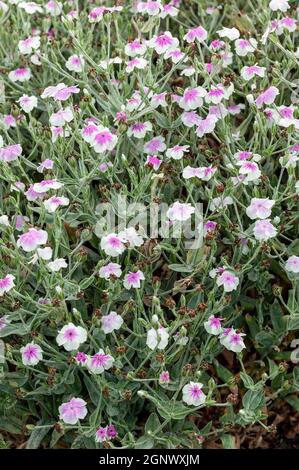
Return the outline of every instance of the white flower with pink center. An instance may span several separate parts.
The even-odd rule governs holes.
[[[137,3],[137,11],[140,13],[145,13],[149,15],[150,16],[155,16],[159,15],[163,8],[161,2],[162,1],[155,1],[149,0],[145,2],[142,1]]]
[[[140,55],[144,55],[147,49],[145,44],[141,42],[137,39],[134,40],[134,41],[127,43],[124,50],[126,55],[133,57]]]
[[[189,203],[181,203],[177,201],[168,209],[167,213],[167,217],[172,221],[185,221],[191,218],[192,214],[194,214],[195,210],[193,206]]]
[[[198,137],[203,137],[205,134],[212,133],[214,130],[218,119],[216,115],[212,114],[209,114],[205,119],[199,118],[197,124],[196,133]]]
[[[202,119],[199,116],[195,111],[186,111],[188,112],[184,112],[181,116],[182,123],[187,127],[190,128],[196,125],[197,126],[199,125]]]
[[[118,140],[116,135],[112,133],[109,129],[105,127],[99,126],[98,130],[92,137],[91,144],[96,153],[103,153],[107,151],[112,151],[116,145]]]
[[[24,9],[25,12],[29,14],[34,14],[38,12],[39,13],[43,13],[43,8],[35,2],[27,2],[23,1],[19,3],[18,2],[18,7]]]
[[[187,88],[184,92],[183,96],[180,100],[179,102],[179,106],[186,111],[188,111],[196,109],[203,106],[203,99],[206,95],[207,93],[205,89],[199,86],[200,87],[194,88]]]
[[[181,61],[182,61],[182,63],[187,61],[188,59],[188,57],[178,48],[174,49],[165,51],[164,57],[165,59],[169,59],[170,58],[174,64],[176,64]]]
[[[17,122],[13,115],[9,114],[10,115],[6,115],[3,117],[3,121],[2,121],[5,128],[8,129],[11,127],[15,127],[17,126]],[[1,148],[1,143],[0,146]]]
[[[261,78],[264,78],[266,69],[265,67],[261,67],[257,65],[253,65],[251,66],[244,66],[241,70],[241,75],[244,80],[248,81],[252,79],[253,77],[257,76]]]
[[[182,76],[186,76],[189,77],[195,74],[196,71],[194,67],[193,66],[189,66],[185,68],[181,71],[180,75]]]
[[[121,255],[126,249],[125,242],[126,244],[126,239],[121,237],[115,233],[111,233],[106,236],[103,236],[100,243],[101,249],[103,249],[107,255],[114,257]]]
[[[299,256],[292,255],[294,256],[289,257],[287,261],[286,260],[285,269],[289,272],[290,272],[298,274],[299,272]]]
[[[167,103],[166,101],[167,93],[165,92],[161,92],[163,93],[153,94],[150,100],[150,103],[151,107],[155,109],[159,107],[159,106],[163,107],[167,107]]]
[[[144,152],[148,154],[156,154],[165,151],[166,147],[165,141],[164,137],[160,136],[159,136],[152,138],[150,141],[145,144],[144,148]]]
[[[208,320],[204,322],[204,327],[206,331],[210,334],[214,335],[218,335],[221,334],[223,329],[222,330],[221,321],[224,319],[217,317],[216,317],[213,315],[211,315],[208,319]]]
[[[176,17],[177,16],[179,11],[173,4],[169,3],[162,7],[163,9],[159,16],[159,17],[163,19],[167,17],[168,16],[172,17]]]
[[[232,94],[234,90],[234,85],[232,84],[227,88],[225,88],[221,83],[216,85],[216,86],[212,85],[211,88],[205,97],[205,101],[209,104],[212,103],[218,105],[223,99],[227,101]]]
[[[54,0],[50,0],[49,2],[45,4],[45,8],[48,13],[52,16],[59,16],[62,12],[62,3]]]
[[[99,132],[99,126],[96,125],[92,123],[88,123],[81,131],[81,134],[85,142],[91,143],[93,140],[95,134]]]
[[[56,179],[46,179],[48,180],[44,180],[38,183],[33,184],[33,190],[37,193],[44,193],[49,191],[50,190],[55,189],[55,190],[59,189],[63,187],[63,183],[58,182]]]
[[[124,287],[128,290],[130,290],[132,288],[140,288],[141,286],[141,281],[145,280],[145,277],[142,271],[139,270],[135,272],[129,272],[129,273],[125,275],[123,283]]]
[[[10,274],[7,274],[5,277],[0,279],[0,297],[1,297],[15,287],[14,280],[15,278],[16,277]]]
[[[111,262],[106,265],[100,268],[99,273],[100,278],[103,278],[107,280],[114,277],[118,278],[121,276],[122,272],[121,267],[122,266],[117,263],[113,263]]]
[[[89,22],[93,23],[97,23],[103,19],[103,14],[107,11],[106,7],[100,6],[101,7],[97,7],[91,10],[88,15],[89,21]]]
[[[50,124],[53,126],[63,127],[66,123],[70,123],[73,120],[74,116],[71,107],[66,107],[65,109],[61,109],[57,112],[52,114],[51,115],[49,119]]]
[[[102,327],[103,332],[106,334],[111,333],[116,330],[120,329],[123,323],[123,320],[121,316],[116,313],[117,312],[111,311],[108,315],[104,315],[101,319]]]
[[[183,39],[188,43],[193,43],[196,41],[198,41],[200,43],[205,42],[208,36],[207,31],[201,26],[199,26],[192,29],[187,32]]]
[[[63,83],[61,83],[55,86],[50,86],[46,88],[45,89],[41,95],[41,98],[44,99],[51,97],[52,98],[56,101],[65,101],[73,94],[79,93],[80,89],[78,87],[74,86],[67,86]]]
[[[31,54],[33,50],[35,50],[39,49],[40,45],[40,37],[38,36],[32,36],[34,37],[29,37],[23,40],[20,40],[18,44],[18,48],[21,54],[25,55],[30,54]]]
[[[236,54],[241,57],[246,57],[249,53],[253,53],[257,48],[257,41],[253,38],[249,38],[251,39],[237,39],[235,42],[235,46]]]
[[[231,28],[224,27],[223,29],[217,31],[217,33],[220,37],[224,38],[223,37],[227,38],[232,41],[239,39],[240,35],[239,30],[236,28],[235,27]]]
[[[66,268],[67,268],[68,265],[65,259],[63,258],[56,258],[54,261],[50,262],[47,264],[47,268],[52,272],[59,272],[61,269]]]
[[[203,384],[190,381],[190,383],[185,385],[182,390],[183,396],[182,398],[184,402],[188,405],[192,406],[199,406],[204,404],[206,400],[206,396],[203,392],[202,390]]]
[[[38,364],[43,358],[42,350],[39,345],[38,345],[33,342],[31,342],[26,345],[20,349],[20,350],[22,357],[22,363],[26,366],[34,366]]]
[[[135,57],[130,60],[131,61],[126,62],[126,69],[125,69],[127,73],[131,73],[132,72],[136,69],[140,70],[144,69],[147,65],[148,64],[147,60],[141,57]]]
[[[263,105],[269,105],[273,103],[278,95],[279,95],[279,91],[276,86],[271,86],[263,92],[257,97],[255,101],[257,108],[261,109]]]
[[[154,49],[159,55],[164,54],[167,52],[165,51],[176,49],[179,45],[179,41],[178,39],[173,37],[171,33],[167,30],[166,32],[158,36],[154,36],[151,40],[148,41],[148,45],[149,47]]]
[[[268,198],[253,198],[251,201],[250,206],[246,209],[246,213],[249,218],[253,220],[256,219],[265,219],[269,218],[271,214],[271,210],[275,203],[275,201]]]
[[[290,0],[271,0],[269,4],[269,8],[273,11],[278,11],[285,12],[290,8],[289,1]]]
[[[240,333],[236,332],[233,328],[224,338],[222,343],[226,348],[227,349],[236,353],[240,353],[245,347],[244,340],[243,342],[243,337],[246,336],[244,333]]]
[[[279,35],[283,34],[285,30],[286,30],[291,33],[296,31],[297,27],[297,22],[294,18],[288,17],[284,17],[278,22],[278,26],[275,31],[277,35]]]
[[[160,326],[156,329],[152,328],[147,332],[147,336],[146,345],[152,350],[158,349],[159,350],[163,350],[167,347],[169,339],[169,334],[166,328]]]
[[[13,82],[18,82],[16,81],[23,82],[28,81],[31,77],[31,73],[30,69],[26,68],[19,68],[15,70],[10,72],[8,75],[9,79]]]
[[[37,97],[33,96],[24,95],[16,101],[20,104],[20,106],[24,112],[29,113],[35,108],[37,107],[37,103],[38,103]]]
[[[243,182],[246,184],[249,182],[253,182],[257,181],[260,177],[261,176],[261,172],[258,165],[255,162],[251,161],[244,161],[246,162],[242,162],[242,163],[239,170],[240,175],[244,175],[246,177],[245,178]]]
[[[104,372],[105,370],[109,370],[113,365],[114,361],[114,359],[111,355],[107,354],[101,349],[100,348],[99,352],[90,357],[87,362],[87,366],[90,372],[94,374],[100,374]]]
[[[47,243],[48,236],[47,232],[43,230],[39,230],[34,228],[30,228],[29,231],[21,235],[20,236],[17,242],[17,246],[22,248],[25,252],[30,252],[35,250],[41,245],[43,245]]]
[[[156,171],[159,169],[162,162],[156,155],[149,155],[147,157],[145,165],[151,167]]]
[[[83,72],[85,63],[83,56],[75,55],[71,55],[65,64],[66,68],[70,71],[73,71],[79,73]]]
[[[59,406],[59,419],[63,421],[66,424],[74,425],[78,423],[78,421],[85,418],[87,414],[87,409],[86,407],[87,403],[82,399],[73,397],[69,402],[66,402]]]
[[[0,148],[0,161],[9,162],[16,160],[21,154],[22,153],[22,149],[21,145],[17,144],[13,144],[8,146]]]
[[[254,237],[259,241],[266,241],[270,239],[275,237],[277,234],[277,230],[272,224],[269,219],[264,219],[266,220],[260,220],[256,221],[253,230]]]
[[[219,287],[223,286],[224,292],[230,292],[237,289],[237,288],[239,284],[239,279],[235,274],[230,271],[226,270],[225,270],[217,277],[216,282],[216,283]]]
[[[87,331],[80,326],[76,326],[71,322],[66,325],[59,331],[57,336],[56,341],[59,346],[63,346],[66,351],[71,351],[79,349],[80,345],[84,343],[87,339]]]
[[[143,123],[142,122],[138,122],[134,124],[131,125],[128,129],[127,133],[129,137],[133,136],[138,139],[143,139],[146,135],[147,132],[151,132],[152,130],[152,126],[151,122],[148,121]]]
[[[179,160],[183,158],[184,154],[185,153],[189,151],[189,145],[175,145],[174,147],[170,148],[166,151],[166,156],[175,160]]]
[[[247,151],[239,151],[234,154],[234,159],[236,160],[236,164],[239,166],[242,166],[243,162],[250,161],[252,161],[257,162],[261,160],[261,156],[259,154],[255,154],[251,152]]]
[[[70,131],[67,128],[63,127],[58,127],[52,126],[51,129],[52,136],[51,139],[52,143],[54,143],[60,138],[65,138],[69,136],[70,135]]]
[[[65,197],[55,196],[53,196],[48,199],[44,201],[44,205],[47,212],[52,213],[54,213],[58,207],[59,208],[61,206],[68,206],[69,204],[69,199]]]

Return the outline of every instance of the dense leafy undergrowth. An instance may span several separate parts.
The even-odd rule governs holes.
[[[0,289],[0,425],[1,447],[143,448],[258,447],[295,445],[289,426],[298,427],[298,352],[299,306],[298,175],[299,143],[298,2],[293,0],[216,0],[128,1],[33,1],[0,1],[0,110],[1,246]]]

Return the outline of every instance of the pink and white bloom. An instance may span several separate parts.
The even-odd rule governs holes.
[[[55,190],[59,189],[63,187],[63,183],[59,182],[55,179],[46,179],[48,180],[44,180],[38,183],[33,184],[33,189],[36,193],[40,193],[42,194],[47,192],[50,190],[55,189]]]
[[[136,123],[131,125],[128,129],[127,133],[129,137],[133,136],[138,139],[142,139],[145,137],[147,132],[151,132],[152,130],[152,126],[151,122],[147,121],[143,123],[142,122],[138,122]]]
[[[255,101],[257,108],[261,109],[263,105],[269,105],[273,103],[278,95],[279,95],[279,91],[275,86],[271,86],[263,92],[257,97]]]
[[[44,99],[51,97],[52,98],[56,101],[65,101],[73,94],[79,93],[80,89],[78,87],[74,86],[67,86],[63,83],[59,83],[58,85],[54,86],[50,86],[46,88],[45,89],[41,95],[41,98]]]
[[[275,203],[275,201],[268,198],[253,198],[251,201],[250,206],[246,209],[246,213],[249,218],[253,220],[256,219],[265,219],[269,218],[271,214],[271,210]]]
[[[179,160],[183,158],[184,154],[185,153],[189,151],[189,145],[175,145],[174,147],[170,148],[166,151],[166,156],[175,160]]]
[[[20,350],[22,357],[22,363],[26,366],[34,366],[38,364],[43,358],[42,350],[39,345],[38,345],[33,342],[31,342],[26,345],[20,349]]]
[[[144,148],[144,152],[148,154],[155,154],[160,153],[165,151],[166,147],[165,141],[164,137],[160,136],[158,136],[153,138],[145,144]]]
[[[52,213],[54,213],[58,207],[59,208],[61,206],[68,206],[69,204],[69,199],[65,197],[55,196],[53,196],[48,199],[44,201],[44,205],[47,212]]]
[[[80,345],[84,343],[87,339],[87,331],[80,326],[76,326],[70,322],[62,328],[58,333],[57,338],[56,336],[56,341],[59,346],[63,346],[66,351],[71,351],[79,349]]]
[[[244,340],[243,342],[243,337],[246,336],[244,333],[239,333],[232,329],[225,337],[222,344],[227,348],[225,349],[227,349],[236,353],[240,353],[245,347]]]
[[[205,119],[199,118],[197,124],[196,133],[198,137],[203,137],[203,135],[214,132],[215,127],[218,119],[216,115],[212,114],[209,114]]]
[[[269,4],[269,8],[273,11],[278,11],[285,12],[290,8],[289,1],[290,0],[271,0]]]
[[[257,46],[257,41],[253,38],[249,38],[251,39],[237,39],[235,42],[235,49],[238,56],[243,57],[247,56],[249,53],[253,53],[256,50]]]
[[[242,181],[246,184],[249,182],[254,182],[258,180],[260,178],[261,174],[258,164],[252,161],[245,161],[241,163],[239,171],[240,175],[244,175],[245,179]]]
[[[122,272],[121,267],[122,266],[117,263],[113,263],[111,262],[106,265],[100,268],[99,273],[100,278],[105,278],[103,279],[109,280],[110,277],[114,277],[118,278],[121,276]]]
[[[126,249],[125,242],[126,244],[126,240],[115,233],[111,233],[106,236],[103,236],[100,243],[101,249],[103,249],[107,255],[114,257],[121,255]]]
[[[187,127],[190,128],[196,125],[198,126],[200,123],[202,119],[199,116],[195,111],[187,111],[189,112],[184,112],[181,116],[182,123]]]
[[[38,12],[39,13],[43,13],[43,8],[35,2],[27,2],[23,1],[19,3],[18,2],[18,7],[24,9],[25,12],[29,14],[34,14]]]
[[[13,82],[18,82],[16,81],[23,82],[28,81],[31,77],[31,73],[30,69],[26,68],[19,68],[15,70],[10,72],[8,75],[9,79]]]
[[[150,103],[151,107],[155,109],[159,107],[159,106],[163,107],[167,107],[167,100],[166,102],[167,93],[165,92],[161,92],[163,93],[153,94],[150,100]]]
[[[232,84],[227,88],[226,88],[220,83],[215,86],[213,84],[208,92],[205,97],[205,100],[209,105],[210,103],[215,104],[219,104],[224,98],[224,100],[228,100],[231,95],[232,94],[234,89],[234,85]]]
[[[59,419],[63,421],[66,424],[74,425],[78,423],[78,421],[85,418],[87,414],[87,409],[86,407],[87,403],[83,399],[74,397],[68,402],[63,403],[59,408]]]
[[[112,133],[109,129],[105,127],[99,126],[97,131],[92,137],[91,144],[96,153],[104,153],[107,151],[112,151],[116,145],[118,140],[116,135]]]
[[[146,165],[153,168],[156,172],[158,170],[162,162],[161,158],[160,160],[156,155],[148,155],[146,161],[145,165]]]
[[[164,55],[165,60],[170,58],[175,65],[181,61],[182,61],[182,63],[187,61],[188,57],[178,48],[175,49],[167,50]]]
[[[62,12],[62,3],[54,0],[50,0],[49,2],[45,4],[45,8],[46,12],[50,14],[52,16],[59,16]]]
[[[78,56],[79,55],[71,55],[65,64],[66,68],[70,71],[75,71],[73,72],[81,73],[84,69],[85,61],[82,55]]]
[[[7,274],[5,277],[0,279],[0,297],[1,297],[15,287],[14,280],[15,278],[16,277],[11,274]]]
[[[185,221],[191,218],[191,215],[196,212],[195,211],[194,207],[189,203],[181,203],[177,200],[168,210],[166,214],[168,218],[172,221]]]
[[[259,241],[266,241],[270,239],[275,237],[277,234],[277,230],[272,224],[269,219],[264,219],[266,220],[260,220],[256,221],[253,230],[254,237]]]
[[[209,181],[217,170],[216,168],[211,166],[207,167],[201,167],[195,168],[188,166],[184,168],[183,173],[183,178],[186,179],[190,179],[194,177],[196,177],[204,181]]]
[[[208,35],[206,30],[201,26],[197,26],[199,27],[193,28],[187,32],[183,39],[189,44],[194,42],[197,41],[200,43],[206,41]]]
[[[206,331],[210,334],[214,335],[218,335],[222,333],[223,330],[221,324],[222,318],[216,317],[213,315],[211,315],[205,323],[204,321],[204,327]]]
[[[173,4],[169,3],[165,5],[164,4],[162,12],[160,13],[159,17],[164,19],[165,18],[168,16],[172,17],[176,17],[177,16],[179,11]]]
[[[87,366],[90,372],[94,374],[100,374],[104,372],[105,370],[109,370],[113,365],[114,361],[114,359],[111,355],[107,354],[106,355],[102,349],[100,349],[99,352],[90,357],[87,362]]]
[[[205,89],[199,86],[200,87],[194,88],[187,88],[179,102],[179,106],[186,111],[188,111],[196,109],[203,106],[203,99],[206,95],[207,93]]]
[[[140,55],[144,55],[146,51],[147,48],[145,44],[141,42],[137,39],[135,39],[135,40],[126,44],[125,49],[124,51],[126,55],[133,57]]]
[[[131,73],[132,72],[136,69],[140,70],[144,69],[147,65],[148,64],[147,60],[141,57],[135,57],[130,60],[131,61],[126,62],[126,69],[125,69],[127,73]]]
[[[165,54],[166,51],[176,49],[179,45],[179,41],[178,39],[173,37],[171,33],[167,30],[166,32],[158,36],[154,36],[151,40],[148,41],[148,46],[151,48],[155,49],[155,50],[159,55],[161,54]]]
[[[169,334],[166,328],[160,326],[156,329],[152,328],[147,332],[147,336],[146,345],[152,350],[158,349],[159,350],[163,350],[167,347],[169,339]]]
[[[299,272],[299,256],[292,255],[294,256],[289,257],[287,261],[286,260],[285,269],[289,272],[290,272],[298,274]]]
[[[253,77],[257,76],[261,78],[264,78],[266,69],[265,67],[261,67],[257,65],[252,65],[254,66],[244,66],[241,70],[241,75],[244,80],[248,81],[252,79]]]
[[[102,327],[102,329],[106,335],[107,334],[113,332],[114,330],[118,330],[122,327],[123,321],[122,317],[115,312],[111,311],[108,315],[104,315],[101,319]]]
[[[3,121],[2,121],[5,128],[8,129],[11,127],[15,127],[17,126],[17,122],[13,115],[9,114],[10,115],[6,115],[3,117]],[[1,148],[1,144],[0,146]]]
[[[141,1],[137,3],[137,11],[140,13],[145,13],[149,15],[150,16],[155,16],[159,15],[163,8],[160,0],[156,1],[150,0],[146,0],[148,1]]]
[[[217,277],[216,281],[216,285],[224,287],[224,292],[230,292],[237,289],[237,288],[239,284],[239,280],[237,276],[230,271],[226,270],[225,270]]]
[[[206,400],[206,396],[203,392],[202,390],[203,384],[201,383],[194,382],[190,381],[190,383],[185,385],[182,390],[183,395],[182,399],[187,405],[194,406],[199,406],[204,404]]]
[[[232,204],[233,204],[233,199],[229,196],[224,196],[226,197],[220,196],[219,197],[213,198],[210,203],[210,207],[209,207],[211,211],[219,210],[223,209],[228,206]]]
[[[43,230],[39,230],[34,228],[30,228],[27,232],[21,235],[20,236],[17,242],[17,246],[22,248],[25,252],[30,252],[35,250],[41,245],[43,245],[47,243],[48,236],[47,232]]]
[[[17,144],[13,144],[5,147],[1,147],[0,150],[0,161],[9,162],[16,160],[21,154],[22,153],[22,149],[21,145]]]
[[[124,287],[128,290],[130,290],[132,288],[140,288],[141,286],[141,281],[146,280],[142,271],[138,270],[137,272],[129,272],[129,273],[125,275],[123,283]]]
[[[37,103],[38,103],[37,97],[33,96],[24,95],[16,101],[20,104],[20,106],[24,112],[29,113],[35,108],[37,107]]]
[[[162,384],[168,384],[170,381],[170,375],[168,371],[162,371],[159,376],[159,383]]]
[[[70,123],[73,120],[74,116],[71,107],[66,107],[65,109],[61,109],[57,112],[50,115],[49,121],[52,126],[63,127],[66,123]]]
[[[38,36],[32,36],[34,37],[29,37],[23,40],[20,40],[18,44],[18,48],[21,54],[26,55],[30,54],[35,50],[39,49],[40,45],[40,37]]]

